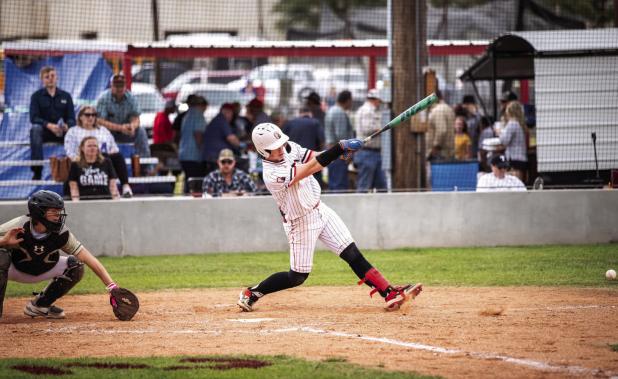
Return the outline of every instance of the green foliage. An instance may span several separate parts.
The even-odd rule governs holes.
[[[618,352],[618,343],[614,344],[609,344],[609,346],[613,351]]]
[[[564,15],[572,17],[582,18],[589,24],[594,27],[604,27],[611,26],[613,18],[613,1],[609,0],[592,1],[554,0],[538,0],[540,4],[559,15]]]
[[[405,249],[386,251],[367,251],[363,254],[394,283],[418,281],[435,286],[585,286],[618,288],[616,281],[606,281],[604,274],[608,267],[617,267],[616,245],[584,245],[580,246],[501,247],[489,248],[441,248]],[[163,289],[195,288],[238,287],[253,285],[274,272],[289,270],[289,255],[286,251],[265,253],[211,254],[201,255],[142,257],[100,257],[101,261],[118,284],[135,291],[151,291]],[[353,285],[358,280],[347,264],[330,252],[317,252],[314,259],[314,268],[305,285]],[[84,279],[70,292],[74,294],[91,293],[104,293],[104,286],[88,268]],[[29,296],[31,292],[43,289],[46,283],[26,284],[10,282],[7,287],[7,296]]]
[[[412,373],[390,372],[384,370],[370,369],[342,362],[312,362],[284,356],[267,357],[245,356],[238,357],[218,357],[229,360],[242,359],[257,360],[265,362],[269,365],[258,368],[246,368],[216,369],[217,363],[213,362],[187,363],[182,357],[165,357],[131,358],[127,357],[60,359],[10,359],[0,360],[0,378],[9,378],[13,379],[39,377],[11,368],[16,365],[41,366],[64,370],[70,370],[73,374],[65,376],[72,378],[182,378],[240,378],[251,379],[290,378],[292,372],[294,378],[353,378],[357,379],[372,378],[429,378]],[[134,367],[141,365],[147,368],[96,368],[91,366],[109,366],[115,364],[128,364]],[[193,358],[217,358],[217,357],[191,357]]]

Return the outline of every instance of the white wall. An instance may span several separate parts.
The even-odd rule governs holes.
[[[337,211],[349,228],[361,249],[386,249],[406,247],[584,244],[618,242],[618,191],[576,190],[572,191],[542,191],[519,193],[407,193],[368,195],[337,195],[323,196],[323,201]],[[287,251],[287,243],[281,225],[281,219],[272,197],[209,199],[175,198],[67,203],[68,218],[67,223],[78,239],[94,253],[114,256],[134,255],[188,254],[222,252]],[[0,202],[0,220],[6,220],[25,213],[26,202]]]

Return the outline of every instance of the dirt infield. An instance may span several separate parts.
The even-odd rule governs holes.
[[[607,344],[618,344],[618,291],[614,289],[522,288],[426,288],[411,307],[389,313],[383,311],[381,299],[370,299],[366,287],[302,287],[270,295],[258,303],[256,313],[241,313],[235,305],[238,289],[213,289],[138,293],[142,307],[135,319],[129,322],[115,321],[105,295],[69,296],[58,301],[68,315],[65,320],[30,319],[21,313],[26,298],[5,299],[4,315],[0,323],[0,357],[157,356],[182,355],[241,354],[292,355],[313,360],[337,358],[368,366],[456,378],[467,377],[606,377],[618,375],[618,352],[613,352]]]

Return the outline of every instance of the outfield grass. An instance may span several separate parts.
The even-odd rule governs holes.
[[[382,370],[374,370],[346,363],[336,359],[312,362],[284,356],[264,357],[243,357],[225,357],[232,360],[227,362],[219,357],[217,362],[187,362],[185,357],[116,358],[43,359],[12,359],[0,360],[0,378],[32,378],[32,375],[12,367],[16,366],[26,370],[39,370],[47,373],[48,377],[93,378],[225,378],[263,379],[278,378],[310,378],[314,379],[341,378],[367,379],[374,378],[405,378],[410,379],[431,378],[413,373],[393,372]],[[257,361],[268,364],[258,368],[236,368],[224,367],[238,359]],[[63,376],[49,376],[55,370],[65,371]],[[201,360],[215,357],[191,357]]]
[[[618,289],[618,281],[606,281],[604,274],[608,268],[618,269],[618,244],[608,245],[519,247],[475,248],[430,248],[363,252],[369,261],[383,272],[388,279],[395,283],[418,281],[431,286],[551,286],[607,287]],[[286,271],[289,266],[289,257],[286,252],[274,253],[250,253],[147,257],[100,258],[116,282],[135,291],[181,288],[237,287],[255,284],[275,271]],[[329,252],[317,252],[314,261],[314,270],[304,285],[353,285],[358,280],[344,261]],[[92,271],[88,270],[83,280],[71,293],[100,293],[105,289]],[[25,296],[36,290],[41,290],[44,284],[28,285],[10,282],[7,289],[7,296]]]

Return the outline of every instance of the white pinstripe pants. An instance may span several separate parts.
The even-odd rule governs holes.
[[[292,270],[301,273],[308,273],[312,270],[314,251],[318,239],[324,243],[331,251],[338,255],[348,246],[354,241],[347,227],[338,215],[328,206],[321,202],[319,206],[304,216],[283,224],[288,240],[290,247],[290,266]]]

